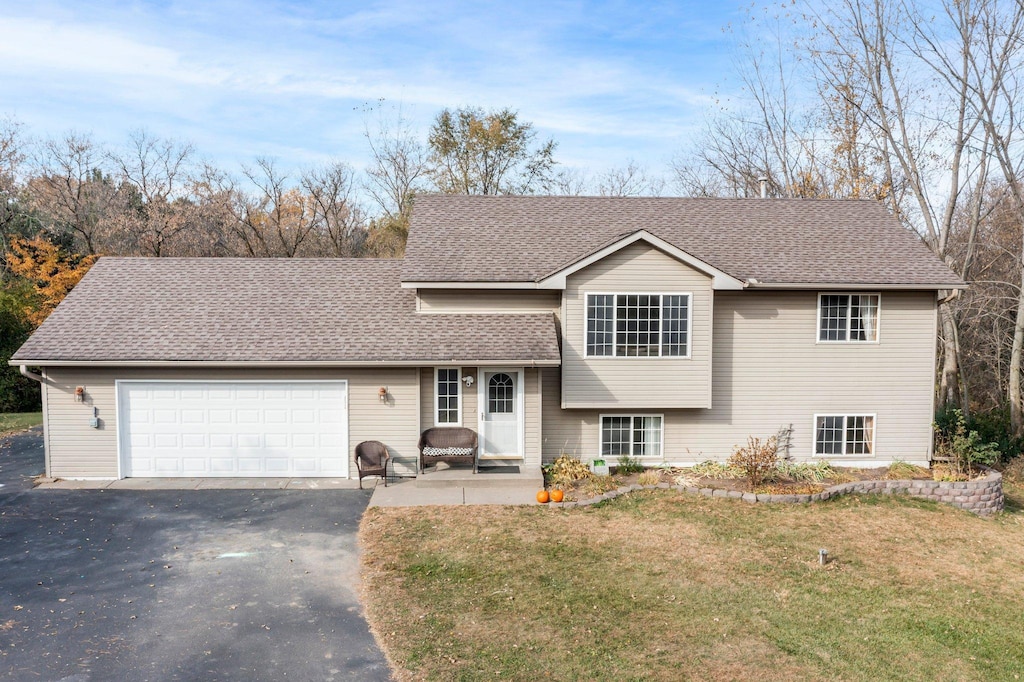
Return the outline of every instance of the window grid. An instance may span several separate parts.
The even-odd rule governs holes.
[[[594,295],[589,297],[587,325],[587,340],[588,354],[598,356],[610,356],[614,354],[614,333],[615,329],[614,314],[614,295]]]
[[[587,318],[586,357],[686,357],[689,353],[689,336],[690,294],[587,294]]]
[[[635,357],[659,356],[660,318],[660,297],[649,295],[618,295],[616,299],[616,356]]]
[[[510,414],[514,412],[514,385],[513,381],[509,375],[505,373],[498,373],[490,377],[488,384],[488,410],[490,414]]]
[[[456,368],[438,368],[437,373],[437,393],[436,424],[460,424],[459,406],[460,388],[459,384],[460,378],[460,371]]]
[[[673,356],[686,355],[688,347],[689,296],[683,295],[664,295],[662,299],[663,318],[662,351],[665,355]]]
[[[662,433],[662,417],[658,416],[606,416],[602,417],[601,432],[601,454],[605,457],[631,456],[636,457],[655,457],[661,455]]]
[[[819,329],[818,340],[826,342],[874,342],[878,340],[878,317],[880,298],[879,294],[820,294],[819,299]]]
[[[873,455],[874,417],[870,415],[818,415],[816,419],[815,429],[816,433],[815,455]]]

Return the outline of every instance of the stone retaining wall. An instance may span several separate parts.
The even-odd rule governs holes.
[[[921,480],[881,480],[852,482],[836,485],[814,494],[798,494],[794,495],[764,494],[689,486],[671,485],[667,483],[645,486],[637,485],[625,486],[601,495],[581,501],[551,504],[552,507],[565,508],[588,506],[636,490],[671,489],[711,497],[720,497],[740,499],[752,503],[807,503],[827,500],[842,495],[854,493],[901,494],[948,504],[981,515],[989,515],[1002,510],[1004,502],[1001,472],[986,468],[988,474],[983,478],[970,481],[956,482]]]

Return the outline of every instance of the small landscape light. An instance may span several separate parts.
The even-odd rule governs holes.
[[[826,565],[828,562],[828,553],[827,549],[821,548],[823,549],[819,549],[819,561],[820,565]]]

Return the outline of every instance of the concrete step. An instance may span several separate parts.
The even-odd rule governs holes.
[[[517,467],[518,471],[513,471],[514,467],[502,467],[489,471],[487,467],[481,467],[476,475],[470,468],[439,468],[435,470],[431,469],[417,476],[415,483],[418,488],[494,488],[535,486],[539,490],[543,485],[543,474],[539,468]]]

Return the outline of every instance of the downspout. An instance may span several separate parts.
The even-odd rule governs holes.
[[[47,415],[46,380],[44,375],[29,370],[27,365],[19,365],[19,373],[23,376],[33,381],[40,383],[41,387],[41,394],[43,418],[44,461],[44,475],[47,479],[51,477],[50,453],[49,440],[49,431]]]
[[[21,375],[31,380],[41,383],[41,384],[45,382],[45,379],[42,374],[37,373],[29,371],[28,366],[26,365],[19,365],[19,371]]]

